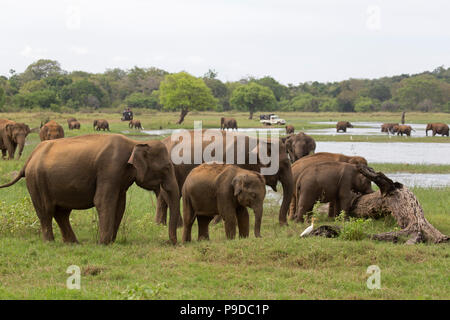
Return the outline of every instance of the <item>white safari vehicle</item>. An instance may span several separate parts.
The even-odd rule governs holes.
[[[260,122],[261,123],[265,125],[282,125],[286,124],[286,121],[283,119],[278,117],[278,115],[270,115],[269,119],[261,119]]]

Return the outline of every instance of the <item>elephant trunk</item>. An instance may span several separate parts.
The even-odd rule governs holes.
[[[255,219],[254,232],[255,237],[261,237],[260,231],[261,229],[261,224],[263,212],[263,208],[262,204],[259,205],[254,207],[253,210],[255,215]]]
[[[25,136],[18,136],[17,139],[17,143],[19,147],[18,154],[17,160],[18,158],[19,160],[21,156],[24,148],[25,142]]]
[[[284,168],[280,168],[279,179],[282,185],[283,191],[283,196],[279,214],[279,221],[280,225],[287,225],[287,215],[290,205],[294,190],[294,184],[292,172],[291,168],[290,164]]]
[[[172,166],[168,174],[163,182],[161,186],[163,190],[167,193],[169,210],[170,210],[169,225],[169,238],[172,244],[176,244],[177,240],[177,227],[179,219],[181,219],[180,208],[180,193],[173,166]]]

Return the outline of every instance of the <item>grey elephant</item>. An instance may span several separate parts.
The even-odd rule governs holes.
[[[346,132],[347,128],[353,128],[353,126],[350,122],[346,121],[339,121],[336,125],[336,132],[337,132],[341,131]]]
[[[100,120],[94,120],[93,125],[94,130],[100,131],[101,130],[105,131],[106,130],[110,131],[109,126],[109,124],[107,120],[103,119],[98,119]]]
[[[449,136],[449,127],[447,124],[443,123],[428,123],[426,129],[426,136],[428,136],[428,131],[432,130],[432,135],[434,136],[437,134],[439,134],[443,136]]]
[[[255,224],[254,231],[255,237],[260,237],[260,232],[263,209],[263,203],[266,191],[264,177],[259,173],[243,169],[235,165],[227,164],[202,164],[191,171],[187,177],[182,189],[183,205],[183,219],[184,223],[183,236],[183,241],[191,241],[191,229],[194,221],[197,217],[199,231],[198,236],[199,239],[209,239],[208,225],[215,215],[219,215],[224,221],[226,235],[228,239],[234,239],[236,232],[236,223],[238,227],[240,237],[248,237],[249,231],[249,217],[246,207],[252,208],[255,214]]]
[[[281,139],[286,145],[286,151],[288,152],[291,162],[294,162],[299,159],[315,152],[316,146],[315,140],[310,136],[300,131],[298,134],[285,137]]]
[[[5,119],[0,119],[0,148],[2,151],[2,158],[5,159],[6,158],[6,154],[8,151],[8,159],[14,159],[15,154],[17,147],[19,147],[17,159],[20,159],[25,145],[25,141],[27,136],[30,132],[30,128],[26,124],[13,121]]]
[[[221,120],[221,127],[219,127],[223,130],[227,129],[232,129],[238,130],[237,123],[236,119],[232,118],[228,118],[222,117]]]

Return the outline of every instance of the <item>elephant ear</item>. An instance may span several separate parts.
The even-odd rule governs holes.
[[[135,168],[137,173],[136,176],[137,180],[142,181],[143,183],[148,167],[147,163],[145,160],[145,154],[148,153],[151,147],[149,145],[145,144],[137,144],[133,149],[133,150],[129,159],[127,163],[131,165]]]
[[[233,178],[232,183],[233,188],[234,192],[234,196],[236,196],[240,194],[243,190],[244,182],[244,176],[240,175]]]
[[[14,127],[14,124],[7,124],[5,128],[9,136],[12,136],[12,132]]]

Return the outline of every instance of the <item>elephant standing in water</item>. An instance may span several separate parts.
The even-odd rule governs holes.
[[[396,125],[398,127],[399,124],[397,123],[383,123],[381,127],[381,132],[385,132],[389,134],[390,133],[394,133],[393,129]]]
[[[19,145],[18,158],[16,159],[20,159],[24,148],[26,136],[30,133],[30,128],[26,124],[13,121],[5,119],[0,119],[0,148],[2,152],[2,158],[5,159],[6,158],[6,154],[8,151],[8,159],[14,159],[15,151]]]
[[[399,126],[394,126],[392,130],[397,133],[397,137],[399,135],[403,136],[403,134],[407,134],[405,135],[409,136],[411,135],[411,131],[416,131],[409,125],[397,125]]]
[[[0,186],[0,188],[9,187],[24,177],[30,195],[41,225],[44,240],[53,241],[52,221],[54,217],[60,228],[64,242],[78,242],[70,224],[69,216],[72,210],[84,210],[96,206],[99,216],[100,244],[107,244],[114,241],[125,209],[127,189],[134,183],[147,190],[165,190],[169,202],[170,212],[169,236],[172,243],[176,243],[176,232],[177,222],[180,215],[179,204],[179,192],[172,164],[166,148],[160,141],[152,140],[138,142],[121,135],[84,135],[70,138],[45,141],[40,143],[33,152],[15,179],[7,184]]]
[[[63,127],[56,122],[52,120],[43,125],[40,130],[39,134],[40,138],[41,141],[57,139],[64,138],[64,131]]]
[[[346,132],[347,128],[353,128],[353,126],[350,122],[346,121],[339,121],[336,125],[336,132],[337,132],[341,131]]]
[[[248,237],[249,231],[249,225],[247,207],[252,208],[255,214],[255,227],[254,229],[255,237],[260,237],[260,230],[263,211],[263,202],[266,194],[265,183],[263,176],[256,172],[243,169],[235,165],[225,164],[202,164],[191,171],[187,177],[182,189],[183,205],[183,218],[184,224],[183,237],[183,241],[191,241],[191,229],[196,217],[198,222],[198,239],[209,239],[208,225],[215,215],[219,215],[225,222],[225,230],[227,238],[232,239],[235,237],[237,223],[240,237]]]
[[[277,139],[274,146],[278,145],[278,150],[273,150],[271,141],[253,137],[251,137],[235,133],[230,135],[222,131],[212,130],[208,130],[209,133],[214,133],[221,136],[223,140],[223,149],[221,162],[230,163],[227,159],[226,155],[230,153],[233,157],[231,162],[244,169],[261,172],[262,168],[271,165],[279,169],[273,174],[268,174],[264,175],[266,184],[276,191],[278,181],[282,183],[283,195],[282,202],[279,213],[279,222],[281,226],[287,224],[287,214],[294,189],[294,185],[291,168],[291,164],[286,151],[285,145]],[[209,141],[203,141],[205,130],[200,134],[194,136],[194,131],[189,131],[190,140],[190,144],[182,141],[171,141],[171,136],[162,140],[170,155],[173,149],[183,147],[191,150],[188,162],[183,162],[174,165],[179,188],[181,189],[189,173],[197,166],[202,163],[195,163],[194,158],[194,145],[201,145],[202,155],[200,161],[204,163],[203,153],[210,143]],[[156,221],[165,225],[167,206],[163,189],[158,195]],[[262,155],[261,150],[251,147],[258,145],[258,142],[267,147],[269,155],[276,156],[271,154],[276,152],[278,159],[276,163],[264,164],[260,161]],[[258,161],[254,164],[250,164],[249,158],[255,156]],[[238,163],[238,155],[245,160],[242,164]],[[243,139],[242,145],[238,143],[238,137]]]
[[[237,123],[236,119],[232,118],[228,118],[222,117],[221,120],[221,130],[223,130],[231,128],[232,130],[235,129],[236,131],[238,130]]]
[[[437,134],[439,134],[443,136],[449,136],[449,127],[447,124],[441,123],[428,123],[426,129],[426,136],[428,136],[428,131],[431,130],[434,137]]]

